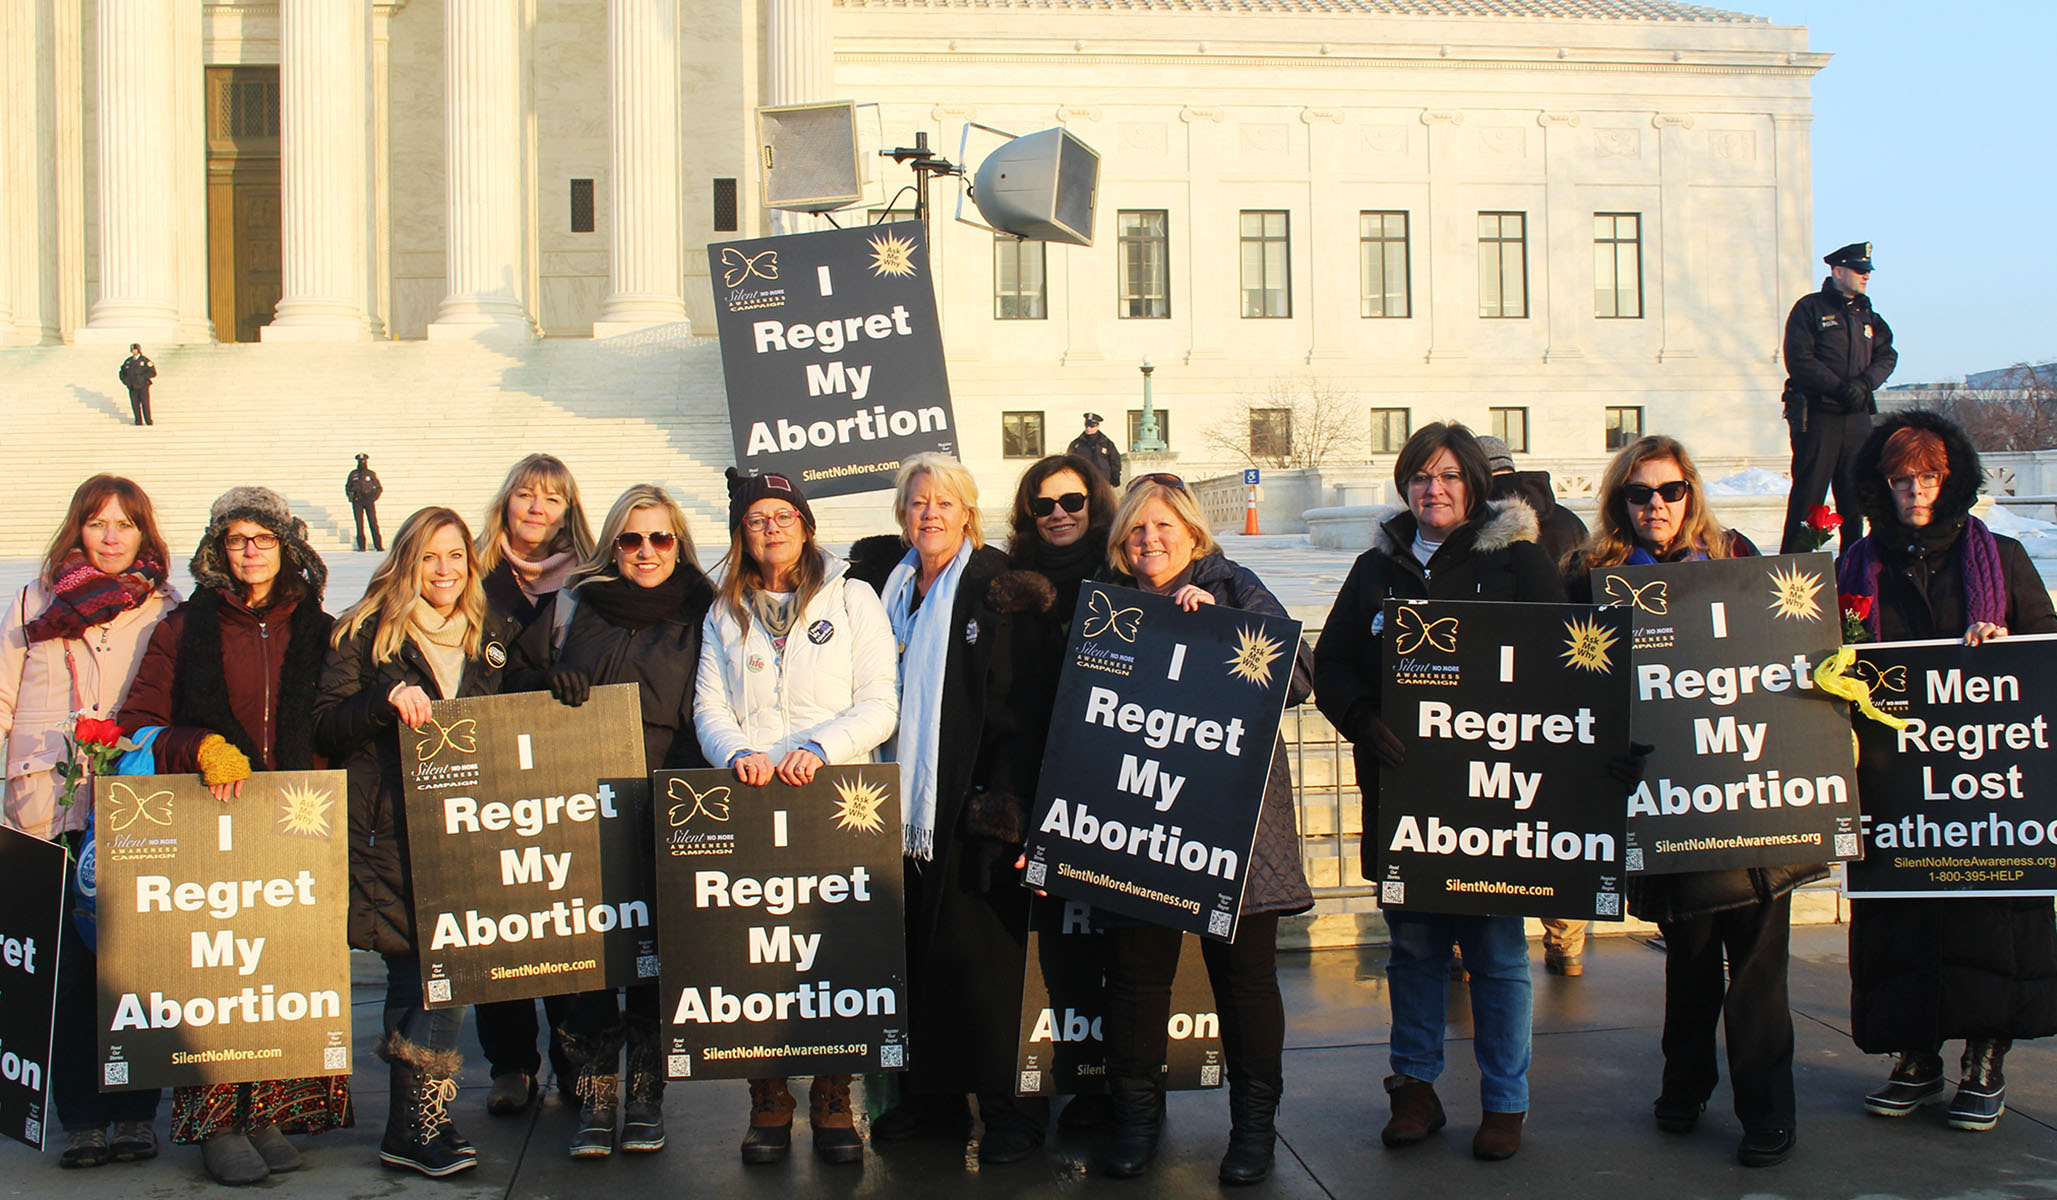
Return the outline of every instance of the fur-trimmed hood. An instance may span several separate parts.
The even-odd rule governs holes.
[[[1949,472],[1940,489],[1933,511],[1932,525],[1954,525],[1962,521],[1976,503],[1983,483],[1983,470],[1975,447],[1959,427],[1937,413],[1924,410],[1905,410],[1881,419],[1859,451],[1855,465],[1859,487],[1860,508],[1874,532],[1901,528],[1892,494],[1879,466],[1887,440],[1898,430],[1909,427],[1934,433],[1942,439],[1946,452]]]
[[[1469,550],[1485,553],[1502,550],[1516,543],[1538,541],[1539,526],[1535,510],[1520,496],[1511,496],[1488,502],[1488,513],[1469,522],[1452,533],[1449,540],[1463,546],[1461,539],[1470,538]],[[1395,557],[1411,553],[1418,522],[1410,511],[1405,510],[1375,527],[1373,549]]]

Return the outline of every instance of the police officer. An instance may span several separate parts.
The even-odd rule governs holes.
[[[1811,539],[1804,529],[1806,514],[1832,488],[1836,511],[1843,517],[1842,546],[1848,547],[1862,533],[1854,465],[1857,452],[1870,432],[1876,407],[1874,392],[1885,383],[1898,361],[1889,327],[1873,310],[1866,292],[1873,267],[1871,242],[1849,244],[1824,257],[1831,271],[1820,290],[1800,300],[1791,311],[1785,329],[1784,354],[1789,376],[1783,396],[1793,452],[1790,489],[1781,553],[1808,550]]]
[[[368,455],[360,453],[356,457],[356,467],[346,478],[345,493],[351,503],[356,527],[356,548],[360,553],[366,549],[365,526],[369,522],[373,550],[384,551],[375,505],[383,491],[382,484],[368,464]]]
[[[1112,486],[1119,487],[1121,480],[1121,456],[1114,442],[1099,430],[1103,419],[1100,414],[1089,412],[1084,414],[1084,431],[1067,446],[1068,453],[1084,458],[1098,468]]]

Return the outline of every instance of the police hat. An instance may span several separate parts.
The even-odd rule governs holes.
[[[1872,242],[1850,244],[1836,250],[1825,257],[1824,262],[1831,267],[1842,267],[1861,273],[1871,273],[1874,269],[1872,258]]]
[[[1103,423],[1103,419],[1100,414],[1090,412],[1084,413],[1084,424],[1088,426],[1096,426]]]

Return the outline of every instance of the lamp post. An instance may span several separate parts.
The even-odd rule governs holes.
[[[1150,356],[1144,356],[1140,368],[1143,379],[1143,405],[1138,437],[1131,449],[1138,452],[1162,452],[1169,449],[1161,437],[1152,399],[1151,377],[1155,367]]]

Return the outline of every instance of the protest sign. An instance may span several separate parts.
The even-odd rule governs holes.
[[[1091,906],[1052,898],[1036,902],[1031,908],[1018,1049],[1018,1095],[1101,1094],[1107,1090],[1104,1040],[1106,935],[1093,929]],[[1170,1091],[1221,1087],[1224,1062],[1216,1004],[1198,938],[1184,935],[1171,994],[1164,1082]]]
[[[955,455],[958,446],[924,228],[918,221],[709,244],[710,275],[737,462],[745,472],[774,471],[790,476],[812,498],[888,489],[900,460],[923,450]]]
[[[1388,600],[1381,615],[1387,648],[1381,713],[1408,748],[1404,763],[1379,770],[1377,879],[1382,907],[1409,911],[1620,920],[1624,885],[1625,787],[1607,775],[1608,760],[1628,752],[1629,617],[1622,609],[1580,605]]]
[[[675,1079],[727,1079],[810,1074],[850,1074],[902,1069],[907,1041],[907,1001],[899,771],[893,763],[821,767],[809,785],[743,785],[731,770],[659,771],[653,779],[662,961],[661,1004],[667,1075]]]
[[[1283,707],[1293,674],[1301,627],[1289,619],[1209,604],[1187,614],[1166,597],[1090,582],[1081,587],[1050,724],[1038,794],[1027,842],[1026,885],[1157,924],[1232,941]]]
[[[584,705],[568,708],[543,691],[435,702],[429,724],[401,735],[416,931],[429,1008],[595,990],[644,982],[657,977],[648,803],[638,687],[632,683],[594,687]]]
[[[2057,752],[2053,748],[2048,714],[2057,710],[2057,635],[2013,636],[1976,648],[1957,640],[1861,645],[1849,673],[1865,680],[1880,711],[1909,722],[1902,731],[1860,714],[1854,718],[1859,744],[1857,776],[1863,807],[1864,858],[1845,865],[1845,891],[1850,897],[2043,896],[2057,893]]]
[[[241,797],[218,802],[194,774],[102,777],[93,781],[96,827],[100,1091],[248,1082],[351,1072],[350,964],[348,943],[347,780],[342,770],[257,773],[244,781]]]
[[[1841,625],[1830,555],[1815,553],[1603,568],[1591,572],[1594,598],[1635,609],[1633,738],[1656,748],[1629,803],[1627,869],[1655,874],[1854,859],[1859,853],[1858,807],[1846,708],[1814,687],[1814,667],[1841,647]]]
[[[62,847],[0,824],[0,1134],[42,1150],[49,1116],[50,1072],[57,970],[64,908],[66,854]]]

